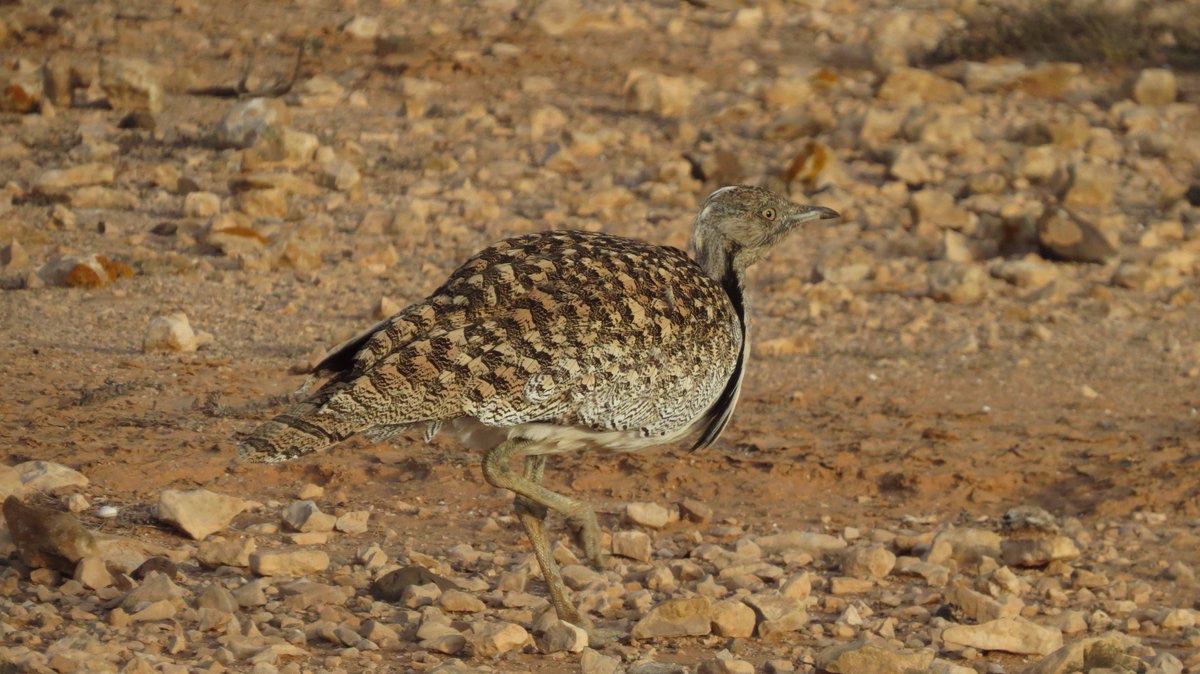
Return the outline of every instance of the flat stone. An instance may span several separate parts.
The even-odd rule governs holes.
[[[685,498],[679,503],[682,514],[690,520],[699,523],[706,523],[712,519],[713,515],[713,509],[706,504],[693,498]]]
[[[1022,259],[1003,261],[992,268],[992,275],[1020,288],[1029,289],[1035,289],[1043,287],[1059,278],[1060,274],[1057,267],[1042,261],[1034,256]]]
[[[625,511],[625,516],[632,523],[656,529],[662,528],[671,521],[671,513],[667,508],[655,503],[636,502],[627,504]]]
[[[143,351],[148,353],[155,352],[194,352],[200,347],[212,341],[212,336],[207,333],[194,331],[186,314],[181,312],[173,314],[155,317],[148,325],[143,340]]]
[[[427,583],[423,584],[411,584],[405,587],[401,597],[401,602],[407,607],[411,609],[432,605],[437,601],[442,593],[442,590],[434,583]]]
[[[152,66],[147,62],[139,59],[105,56],[100,59],[99,70],[99,84],[106,94],[110,105],[116,110],[147,111],[153,114],[162,112],[163,98],[162,88]]]
[[[156,514],[158,519],[176,527],[196,540],[202,540],[212,534],[225,528],[247,505],[243,499],[215,493],[204,489],[187,490],[164,490],[160,495]]]
[[[295,501],[287,507],[283,514],[283,521],[286,526],[293,531],[304,533],[313,532],[328,532],[333,530],[337,521],[336,517],[322,512],[316,504],[310,500]]]
[[[214,568],[220,566],[243,567],[249,566],[250,557],[257,549],[255,540],[251,537],[239,537],[227,539],[221,538],[204,540],[199,546],[196,553],[196,560],[205,568]]]
[[[620,661],[616,658],[602,654],[597,651],[587,647],[582,653],[580,660],[581,674],[620,674],[625,671],[622,667]]]
[[[412,565],[392,571],[377,579],[371,584],[371,595],[382,601],[397,602],[401,600],[407,587],[414,585],[423,585],[432,583],[444,591],[457,588],[453,582],[430,571],[423,567]]]
[[[651,113],[663,118],[673,118],[685,115],[691,107],[693,101],[703,88],[703,83],[698,79],[670,76],[635,67],[627,76],[623,89],[627,108],[636,112]]]
[[[524,628],[514,623],[504,622],[493,622],[475,626],[475,630],[471,640],[477,655],[487,657],[503,654],[523,646],[530,641],[530,636]]]
[[[936,261],[929,266],[929,284],[928,295],[935,300],[952,303],[968,303],[977,301],[984,296],[987,274],[980,266],[971,264],[962,264],[946,261]]]
[[[195,604],[196,608],[207,608],[222,611],[228,613],[235,613],[239,608],[239,603],[231,591],[218,583],[211,583],[203,589],[197,597]]]
[[[639,531],[620,531],[612,533],[612,554],[645,562],[650,561],[652,554],[652,543],[650,538],[646,533]]]
[[[721,636],[737,638],[748,638],[752,636],[757,622],[757,618],[754,610],[741,601],[737,600],[725,600],[713,604],[711,610],[711,625],[712,633]]]
[[[580,653],[587,648],[589,642],[587,632],[583,629],[573,624],[561,620],[557,621],[544,631],[536,640],[539,651],[546,654],[561,652]]]
[[[107,185],[113,182],[115,175],[114,167],[107,164],[89,163],[62,169],[51,169],[43,172],[39,177],[35,179],[32,186],[34,191],[41,194],[54,195],[60,195],[81,187],[95,185]]]
[[[923,69],[901,67],[892,70],[882,84],[877,94],[878,99],[882,101],[895,102],[914,100],[924,104],[956,102],[966,94],[962,85]]]
[[[64,465],[48,461],[35,460],[20,463],[13,467],[25,489],[38,491],[53,492],[61,489],[86,487],[89,483],[88,478],[81,473]]]
[[[745,597],[743,601],[754,610],[758,618],[757,631],[759,637],[768,640],[783,638],[786,633],[797,631],[809,623],[805,602],[795,598],[773,593],[761,593]]]
[[[836,596],[855,594],[863,594],[868,592],[876,585],[872,580],[864,578],[856,578],[844,576],[835,576],[830,581],[830,593]]]
[[[1082,554],[1072,539],[1064,536],[1054,536],[1050,537],[1009,539],[1002,542],[1001,549],[1001,559],[1005,565],[1024,567],[1040,567],[1055,561],[1069,561],[1077,558]]]
[[[130,615],[130,620],[134,622],[147,622],[164,620],[168,620],[174,618],[177,610],[175,605],[170,600],[159,600],[148,605],[144,608]]]
[[[973,648],[984,651],[1000,651],[1017,654],[1036,655],[1045,655],[1063,646],[1062,634],[1059,630],[1038,625],[1022,618],[1002,618],[977,625],[954,625],[943,630],[942,637],[946,645]]]
[[[281,100],[272,98],[254,98],[235,103],[222,119],[214,131],[213,143],[219,147],[236,148],[248,148],[254,145],[265,129],[285,127],[290,121],[290,115],[286,106]]]
[[[846,541],[838,537],[827,534],[813,532],[791,531],[765,536],[756,537],[755,541],[765,554],[778,554],[798,551],[808,553],[814,558],[820,558],[832,553],[842,550],[848,546]]]
[[[265,592],[268,582],[266,579],[259,578],[245,583],[232,591],[234,597],[237,601],[239,606],[246,608],[266,605],[268,599]]]
[[[99,550],[93,534],[82,526],[75,518],[60,512],[23,503],[17,496],[9,496],[3,503],[3,513],[14,544],[26,564],[35,568],[48,568],[67,573],[74,573],[77,562],[86,557],[99,555]]]
[[[89,589],[98,590],[111,586],[114,580],[103,559],[98,556],[88,556],[78,560],[73,577],[77,581]]]
[[[1047,258],[1071,262],[1103,263],[1117,253],[1112,245],[1094,225],[1080,218],[1074,216],[1064,209],[1056,209],[1040,220],[1037,227],[1041,255]]]
[[[139,610],[141,606],[152,603],[182,598],[186,592],[173,582],[170,577],[160,573],[149,573],[138,586],[126,593],[119,603],[120,607],[128,612]]]
[[[711,602],[705,597],[688,598],[668,600],[654,607],[633,626],[631,636],[635,639],[646,639],[681,636],[692,636],[709,634],[711,630]]]
[[[437,600],[437,605],[446,611],[455,612],[477,613],[485,610],[486,606],[480,599],[469,593],[458,590],[448,590],[441,593]]]
[[[842,559],[841,567],[844,574],[852,577],[878,579],[886,577],[895,566],[896,555],[879,544],[865,547],[855,547],[847,550]]]
[[[735,657],[727,650],[721,650],[716,656],[701,663],[697,670],[697,674],[755,674],[755,668],[752,663]]]
[[[1024,603],[1018,597],[1011,595],[1006,595],[999,599],[993,598],[964,586],[960,586],[952,589],[948,594],[948,600],[962,611],[963,615],[977,623],[981,623],[1002,618],[1011,618],[1020,616],[1021,611],[1024,607]]]
[[[419,641],[418,645],[422,648],[432,651],[449,655],[453,655],[462,651],[468,643],[466,637],[460,633],[456,632],[452,634],[444,634]]]
[[[819,652],[814,659],[819,670],[837,674],[907,674],[911,672],[927,672],[936,655],[932,649],[915,650],[898,649],[884,641],[860,641],[831,646]]]
[[[296,550],[266,551],[260,550],[250,555],[249,564],[251,571],[262,576],[302,576],[310,574],[321,573],[329,567],[330,561],[329,557],[324,551],[300,549]]]
[[[340,532],[348,534],[358,534],[365,533],[368,529],[368,523],[370,515],[369,511],[351,511],[340,516],[335,520],[334,529]]]
[[[1142,105],[1152,105],[1159,106],[1173,104],[1178,96],[1178,86],[1175,75],[1171,70],[1160,68],[1149,68],[1141,71],[1133,83],[1131,94],[1132,99]]]

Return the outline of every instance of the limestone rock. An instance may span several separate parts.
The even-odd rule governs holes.
[[[1074,262],[1102,263],[1116,254],[1116,251],[1099,230],[1086,221],[1076,217],[1064,209],[1054,209],[1039,221],[1037,226],[1038,240],[1042,255],[1051,259]]]
[[[1001,560],[1008,566],[1033,567],[1043,566],[1053,561],[1068,561],[1078,558],[1081,554],[1079,549],[1071,538],[1063,536],[1009,539],[1002,542],[1001,549]]]
[[[196,555],[197,561],[204,567],[212,568],[220,566],[243,567],[249,566],[250,557],[256,550],[256,541],[251,537],[243,537],[239,536],[231,539],[218,538],[208,539],[199,545]]]
[[[579,627],[561,620],[557,620],[537,638],[536,642],[540,651],[547,654],[560,652],[579,653],[588,647],[589,639],[586,631]]]
[[[601,654],[597,651],[590,648],[585,648],[580,659],[581,674],[623,674],[625,670],[622,668],[619,660],[613,657]]]
[[[706,635],[711,631],[711,603],[705,596],[669,600],[654,607],[633,626],[631,636],[635,639],[647,639],[667,637]]]
[[[214,131],[213,140],[218,147],[239,148],[248,148],[253,146],[262,132],[267,129],[286,127],[291,118],[286,105],[281,100],[274,98],[254,98],[235,103],[222,119]]]
[[[940,190],[927,188],[913,194],[910,203],[914,218],[919,223],[924,223],[941,228],[963,231],[968,231],[973,228],[976,218],[973,214],[957,204],[950,193]]]
[[[33,460],[20,463],[13,467],[25,490],[31,490],[47,492],[53,492],[61,489],[86,487],[89,483],[88,478],[81,473],[62,464],[54,462],[38,460]]]
[[[337,521],[336,517],[322,512],[316,504],[310,500],[295,501],[287,507],[283,514],[283,521],[286,526],[293,531],[304,533],[311,532],[329,532],[333,530]]]
[[[1018,654],[1045,655],[1061,647],[1063,643],[1061,631],[1036,624],[1022,618],[1003,618],[976,625],[956,625],[946,628],[942,634],[943,641],[948,645],[974,648],[985,651],[1000,651]]]
[[[929,266],[929,296],[938,301],[954,303],[967,303],[976,301],[982,298],[985,292],[986,274],[980,266],[968,264],[960,264],[947,261],[938,261]]]
[[[330,564],[329,556],[323,551],[317,550],[298,549],[294,550],[266,551],[260,550],[250,555],[250,569],[256,574],[263,576],[301,576],[323,572]]]
[[[220,213],[221,201],[219,196],[210,192],[198,191],[187,194],[184,199],[183,212],[184,217],[195,218],[210,218]]]
[[[437,603],[444,611],[455,612],[477,613],[485,610],[486,606],[482,601],[473,595],[459,590],[446,590],[437,598]]]
[[[664,527],[671,519],[671,513],[667,508],[655,503],[648,503],[636,502],[627,504],[625,512],[625,517],[635,524],[656,529]]]
[[[1054,265],[1045,263],[1035,256],[1031,256],[1023,259],[1003,261],[992,268],[992,275],[1020,288],[1029,289],[1040,288],[1056,280],[1059,276],[1059,271]]]
[[[652,545],[650,537],[642,531],[620,531],[612,533],[612,554],[645,562],[651,560],[652,550]]]
[[[711,615],[712,631],[715,635],[737,638],[747,638],[752,636],[757,622],[755,611],[741,601],[735,600],[727,600],[712,604]]]
[[[95,590],[99,590],[111,586],[114,580],[104,561],[100,556],[84,556],[76,565],[73,578],[85,587]]]
[[[714,657],[701,663],[697,670],[697,674],[755,674],[755,668],[752,663],[736,658],[727,650],[721,650]]]
[[[895,554],[880,545],[875,545],[867,547],[857,547],[847,550],[842,559],[842,572],[850,577],[879,579],[887,576],[895,566],[896,558]]]
[[[9,496],[4,500],[3,513],[14,544],[25,563],[34,568],[48,568],[67,573],[74,573],[77,562],[85,557],[98,555],[98,548],[93,534],[82,526],[75,518],[60,512],[26,504],[16,496]]]
[[[113,166],[107,164],[89,163],[62,169],[53,169],[45,171],[34,180],[32,187],[35,192],[48,195],[61,195],[78,188],[86,186],[111,184],[116,176]]]
[[[768,593],[747,596],[743,601],[754,610],[758,618],[757,631],[759,637],[764,639],[781,638],[787,633],[802,629],[809,621],[804,601],[780,594]]]
[[[199,332],[194,331],[186,314],[182,312],[153,318],[149,323],[143,340],[143,350],[148,353],[153,352],[194,352],[201,346],[211,343],[212,339],[211,335],[203,331]]]
[[[781,554],[789,552],[805,552],[816,558],[820,558],[843,549],[849,544],[844,540],[832,535],[816,532],[791,531],[759,537],[754,540],[764,554]]]
[[[1013,595],[1003,595],[998,599],[990,597],[966,587],[959,586],[952,589],[948,594],[949,601],[960,609],[965,616],[978,623],[986,622],[1002,618],[1011,618],[1018,617],[1024,604],[1020,599]]]
[[[371,588],[371,594],[378,600],[396,602],[401,600],[406,588],[413,585],[422,585],[432,583],[443,590],[456,589],[454,583],[420,566],[406,566],[388,573],[373,582]]]
[[[1062,202],[1067,208],[1104,209],[1112,205],[1120,179],[1118,171],[1106,163],[1092,160],[1083,160],[1072,165],[1070,173],[1070,182]]]
[[[960,84],[923,69],[900,67],[892,70],[882,84],[877,94],[879,100],[889,102],[917,101],[923,104],[946,103],[957,101],[965,95],[965,90]]]
[[[1149,68],[1141,71],[1132,85],[1131,98],[1141,105],[1168,105],[1174,103],[1178,95],[1178,87],[1174,73],[1170,70],[1159,68]]]
[[[627,107],[636,112],[650,113],[663,118],[672,118],[685,116],[702,87],[699,81],[688,78],[667,76],[635,67],[629,74],[623,88]]]
[[[928,671],[935,655],[931,649],[924,649],[916,651],[898,649],[883,641],[863,641],[862,640],[828,647],[817,654],[815,659],[818,669],[835,674],[906,674],[917,671],[924,672]]]
[[[189,491],[166,490],[161,493],[157,508],[158,519],[176,527],[196,540],[202,540],[211,534],[223,529],[248,506],[243,499],[215,493],[204,489],[197,489]]]
[[[152,572],[143,579],[142,583],[125,594],[120,601],[119,606],[128,612],[140,610],[148,604],[182,598],[186,591],[174,583],[167,575],[156,572]]]
[[[116,110],[147,111],[153,114],[162,112],[163,98],[162,88],[157,75],[150,64],[139,59],[106,56],[101,58],[99,68],[99,84],[106,94],[110,105]]]
[[[487,657],[503,654],[523,646],[531,640],[527,631],[518,624],[506,622],[493,622],[475,626],[475,630],[471,640],[477,655]]]
[[[365,533],[368,529],[368,523],[370,515],[370,511],[351,511],[340,516],[335,520],[334,528],[338,531],[349,534],[356,534]]]

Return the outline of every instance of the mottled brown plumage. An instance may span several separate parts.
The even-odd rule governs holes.
[[[243,441],[238,455],[245,460],[274,463],[320,449],[358,433],[381,439],[419,424],[429,437],[445,428],[469,444],[488,449],[482,470],[489,483],[516,492],[518,514],[529,535],[560,617],[577,624],[584,621],[568,600],[541,525],[548,509],[562,511],[577,531],[590,563],[601,565],[597,519],[589,506],[545,489],[540,484],[547,454],[582,449],[628,451],[696,435],[696,447],[713,443],[725,427],[737,402],[749,346],[743,299],[744,272],[797,224],[838,215],[829,209],[796,205],[761,188],[734,186],[714,191],[696,218],[694,235],[695,261],[680,250],[604,234],[575,231],[544,232],[503,240],[473,256],[427,299],[374,326],[332,351],[316,369],[329,379],[307,399],[262,426]],[[524,475],[510,473],[509,459],[524,457]]]

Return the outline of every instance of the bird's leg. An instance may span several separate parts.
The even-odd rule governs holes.
[[[548,508],[557,510],[573,520],[579,517],[582,504],[545,488],[538,483],[544,469],[544,456],[526,456],[524,477],[512,474],[509,464],[511,457],[521,455],[530,448],[529,443],[508,440],[488,451],[483,462],[483,473],[486,480],[494,486],[512,491],[516,494],[516,511],[530,541],[548,587],[553,605],[560,619],[587,628],[587,624],[577,609],[567,598],[560,572],[551,552],[544,528],[543,520]]]
[[[575,512],[565,512],[575,542],[584,552],[589,565],[597,571],[603,571],[603,556],[601,552],[598,522],[593,509],[587,503],[575,502]],[[529,455],[525,457],[524,472],[525,479],[539,486],[543,478],[546,459],[545,455]],[[518,513],[524,502],[526,508],[533,503],[522,497],[517,498]],[[542,519],[544,520],[545,508],[543,508]]]

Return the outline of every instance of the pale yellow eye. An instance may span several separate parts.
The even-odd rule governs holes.
[[[761,211],[762,217],[769,221],[774,221],[777,215],[775,209],[771,208],[767,208]]]

